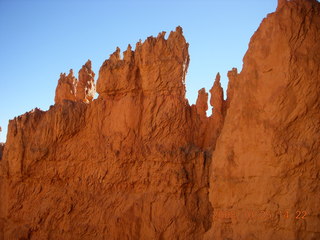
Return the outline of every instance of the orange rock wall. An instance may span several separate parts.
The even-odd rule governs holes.
[[[56,93],[60,96],[59,101],[46,112],[36,109],[10,121],[7,140],[2,167],[6,170],[1,180],[3,193],[1,211],[3,236],[7,239],[92,239],[142,239],[197,238],[210,228],[212,211],[208,198],[208,167],[210,163],[210,151],[204,151],[199,143],[197,130],[201,123],[200,116],[190,108],[185,97],[184,80],[189,61],[188,46],[182,34],[182,28],[177,28],[165,41],[163,32],[156,38],[149,38],[143,43],[138,43],[135,51],[127,50],[124,54],[124,59],[119,58],[119,48],[101,67],[97,84],[98,98],[89,104],[69,98],[60,78]],[[72,75],[63,78],[73,79]]]
[[[252,38],[240,73],[234,68],[228,73],[229,83],[225,101],[218,74],[210,91],[210,102],[213,112],[212,116],[206,117],[208,93],[201,88],[196,104],[191,106],[186,99],[184,82],[189,62],[188,45],[179,26],[166,40],[163,33],[138,43],[133,51],[130,45],[121,58],[118,48],[100,68],[96,89],[99,96],[95,99],[94,74],[89,60],[80,70],[78,80],[70,73],[61,75],[56,89],[55,104],[46,112],[36,109],[10,121],[6,143],[0,165],[0,239],[235,239],[320,239],[320,201],[320,165],[319,160],[320,138],[320,43],[320,4],[313,0],[294,0],[290,1],[280,1],[276,12],[268,15]],[[301,212],[296,220],[297,211]]]
[[[249,49],[244,58],[243,69],[238,76],[230,72],[228,77],[237,76],[228,83],[232,85],[232,96],[221,133],[212,158],[210,188],[210,201],[214,210],[211,230],[206,235],[206,239],[320,239],[320,134],[320,4],[315,1],[295,0],[297,1],[282,1],[276,12],[268,15],[251,39]]]

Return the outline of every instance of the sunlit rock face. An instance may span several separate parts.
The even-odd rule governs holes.
[[[81,68],[78,75],[79,75],[78,79],[74,77],[73,70],[71,69],[68,75],[61,73],[56,90],[55,99],[55,104],[60,103],[60,104],[64,102],[64,100],[75,101],[87,103],[91,102],[94,98],[96,92],[95,89],[94,77],[95,75],[91,68],[91,62],[89,59]]]
[[[206,117],[191,108],[185,97],[185,77],[189,62],[188,45],[182,34],[182,29],[179,27],[165,39],[163,32],[156,37],[149,37],[144,43],[138,42],[134,51],[129,46],[120,59],[120,48],[101,66],[97,83],[98,98],[92,101],[85,89],[92,85],[94,74],[91,70],[91,63],[85,64],[79,72],[79,82],[73,75],[72,70],[69,75],[62,74],[56,90],[55,104],[46,112],[36,109],[10,121],[6,148],[2,162],[1,193],[1,215],[2,233],[5,238],[58,239],[183,239],[202,237],[211,225],[211,208],[208,197],[210,149],[204,150],[198,129],[205,126]]]
[[[185,97],[185,78],[189,62],[188,45],[179,26],[166,37],[164,32],[137,44],[134,51],[129,45],[122,58],[119,47],[101,66],[96,86],[90,60],[81,68],[77,80],[72,71],[67,75],[61,74],[56,90],[55,103],[47,112],[35,109],[10,121],[5,148],[0,146],[0,195],[0,239],[235,239],[318,239],[320,219],[319,187],[320,84],[319,80],[320,60],[320,6],[315,0],[280,1],[276,12],[268,15],[252,38],[240,73],[234,68],[228,72],[229,83],[225,101],[218,73],[208,94],[204,88],[200,90],[196,104],[191,107]],[[206,116],[209,99],[212,116]],[[95,99],[95,88],[99,96]]]
[[[239,75],[234,71],[228,73],[230,79],[228,93],[232,94],[222,129],[213,153],[210,174],[210,201],[214,210],[212,227],[206,235],[207,239],[320,239],[320,180],[320,45],[320,4],[316,1],[294,0],[292,1],[280,1],[276,12],[268,15],[251,39],[248,50],[243,60],[243,69]]]
[[[92,101],[94,99],[96,90],[95,89],[94,77],[95,75],[91,68],[91,62],[89,59],[82,67],[79,72],[79,80],[77,84],[76,93],[76,100],[82,102],[88,103]]]
[[[74,76],[72,68],[67,76],[65,73],[61,73],[60,76],[56,90],[55,99],[55,103],[62,103],[64,99],[65,100],[75,101],[76,97],[76,92],[77,80]]]

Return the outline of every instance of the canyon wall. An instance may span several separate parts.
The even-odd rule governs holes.
[[[62,73],[56,90],[55,105],[45,112],[36,109],[10,121],[4,157],[2,161],[1,190],[1,222],[2,238],[9,239],[145,239],[197,238],[210,228],[212,210],[208,198],[208,167],[210,163],[210,149],[206,150],[202,148],[202,140],[198,129],[205,128],[206,117],[197,113],[198,106],[190,107],[185,97],[185,88],[184,81],[189,61],[188,46],[182,34],[182,30],[179,26],[175,32],[171,32],[167,40],[162,32],[157,38],[150,37],[144,43],[138,42],[134,52],[129,45],[121,60],[119,48],[102,65],[97,83],[98,98],[94,100],[88,98],[84,91],[79,91],[80,82],[91,83],[90,76],[95,76],[88,62],[79,73],[79,82],[73,75],[73,70],[67,75]],[[89,92],[94,91],[94,84],[81,84],[88,86]]]
[[[207,234],[207,239],[320,239],[320,90],[320,4],[316,1],[295,0],[297,1],[280,1],[276,12],[268,15],[251,39],[248,50],[243,60],[243,68],[240,74],[234,74],[235,80],[231,82],[233,95],[226,116],[221,134],[217,141],[212,160],[210,186],[210,201],[214,210],[212,228]]]
[[[90,60],[80,69],[77,80],[71,69],[69,75],[61,74],[56,90],[55,103],[47,112],[35,109],[10,121],[7,138],[0,163],[0,239],[235,239],[320,239],[320,209],[320,165],[319,161],[320,137],[320,5],[316,0],[279,1],[276,12],[268,15],[252,38],[240,73],[234,68],[228,73],[229,83],[225,101],[218,73],[210,91],[211,116],[206,116],[209,94],[201,88],[196,104],[191,107],[185,97],[185,78],[189,62],[188,45],[179,26],[166,38],[164,32],[136,44],[135,50],[129,45],[122,58],[119,47],[101,66],[96,86]],[[100,95],[94,100],[95,90]]]

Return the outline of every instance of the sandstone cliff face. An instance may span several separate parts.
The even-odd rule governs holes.
[[[276,12],[268,15],[250,41],[249,49],[244,58],[243,69],[239,75],[230,71],[232,91],[227,93],[232,95],[222,131],[213,154],[210,187],[210,200],[214,209],[213,224],[210,231],[207,235],[208,239],[320,239],[320,181],[320,97],[320,4],[315,1],[295,0],[297,1],[280,1]]]
[[[165,39],[165,32],[137,44],[133,52],[130,44],[121,59],[119,47],[101,66],[97,83],[98,98],[94,99],[95,88],[91,62],[87,62],[79,72],[79,81],[70,73],[61,75],[56,89],[55,104],[46,112],[36,109],[10,121],[3,156],[0,160],[0,239],[319,239],[319,194],[320,88],[319,84],[320,60],[319,33],[320,29],[319,4],[315,1],[294,0],[289,2],[280,1],[276,12],[266,18],[252,38],[240,73],[234,68],[228,73],[229,83],[225,101],[218,73],[210,93],[210,104],[213,109],[213,115],[206,117],[208,93],[201,88],[196,104],[190,107],[185,97],[185,77],[189,63],[188,46],[179,27]],[[299,217],[304,219],[295,219],[297,211],[301,211]]]
[[[72,74],[60,78],[56,93],[56,104],[46,112],[36,109],[10,121],[6,147],[2,164],[3,172],[1,185],[4,193],[0,200],[6,204],[1,206],[2,230],[5,239],[95,239],[144,239],[199,238],[210,228],[212,211],[208,198],[208,170],[210,153],[203,150],[197,139],[197,128],[202,124],[200,115],[192,111],[185,98],[184,80],[189,61],[188,46],[182,34],[182,30],[179,26],[175,32],[171,32],[166,41],[162,32],[157,38],[150,37],[143,43],[138,43],[134,52],[130,47],[124,53],[124,58],[120,59],[119,48],[101,67],[97,84],[98,98],[89,104],[77,100],[78,89],[74,95],[75,81]]]

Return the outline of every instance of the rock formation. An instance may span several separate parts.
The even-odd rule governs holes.
[[[206,112],[208,109],[208,94],[205,90],[204,88],[203,88],[198,91],[198,97],[196,103],[196,108],[197,112],[202,119],[205,119],[206,117]]]
[[[73,101],[77,101],[87,103],[91,102],[93,99],[95,94],[95,90],[94,77],[95,75],[91,68],[91,62],[92,61],[88,60],[85,65],[84,64],[79,72],[79,80],[76,79],[73,74],[73,70],[71,69],[68,75],[61,73],[56,90],[55,103],[62,103],[66,100]]]
[[[0,143],[0,161],[2,159],[2,155],[4,148],[4,143]]]
[[[185,89],[184,80],[189,61],[188,46],[182,34],[182,30],[179,26],[175,32],[171,32],[166,41],[162,32],[157,38],[150,37],[143,43],[138,43],[134,52],[129,45],[121,60],[118,48],[102,66],[97,83],[98,98],[87,105],[81,101],[77,101],[76,82],[72,74],[60,78],[56,92],[56,104],[46,112],[36,109],[10,121],[6,146],[2,163],[3,173],[2,178],[3,194],[1,201],[7,203],[1,206],[2,230],[5,238],[60,239],[89,239],[106,237],[110,239],[141,239],[196,238],[203,235],[210,227],[211,223],[210,215],[212,211],[208,199],[208,155],[196,141],[196,130],[201,123],[200,115],[194,115],[185,98]]]
[[[210,201],[214,210],[212,226],[205,239],[320,239],[320,160],[320,57],[320,3],[312,0],[295,0],[293,1],[281,1],[276,12],[268,15],[251,39],[248,50],[243,61],[243,69],[238,76],[235,70],[228,74],[231,99],[222,130],[213,153],[210,186]]]
[[[225,116],[226,111],[229,107],[230,105],[231,99],[233,99],[234,90],[235,86],[237,83],[237,79],[238,75],[237,68],[234,68],[230,71],[229,71],[227,75],[229,80],[228,84],[227,93],[227,98],[225,103],[224,114]]]
[[[84,64],[79,72],[79,80],[77,84],[76,93],[76,100],[82,102],[88,103],[92,101],[94,97],[95,93],[95,88],[94,79],[95,73],[92,71],[91,66],[91,62],[92,61],[88,60],[85,65]]]
[[[67,76],[65,73],[61,73],[60,76],[56,90],[55,99],[55,103],[62,103],[64,99],[65,100],[75,101],[76,99],[76,92],[77,80],[74,76],[72,68]]]
[[[4,147],[4,143],[0,143],[0,161],[2,159],[2,155]],[[2,131],[2,129],[0,125],[0,134]]]
[[[252,38],[240,73],[234,68],[228,73],[229,83],[225,101],[218,73],[211,90],[210,104],[213,109],[211,117],[206,116],[208,95],[204,89],[200,89],[197,104],[190,106],[185,98],[185,77],[189,63],[188,46],[179,27],[165,39],[165,32],[137,44],[134,51],[129,44],[121,59],[119,47],[101,66],[97,83],[98,98],[94,99],[94,74],[89,60],[80,70],[78,80],[74,77],[72,70],[68,75],[61,74],[56,91],[55,104],[47,111],[35,109],[10,121],[6,143],[0,165],[0,239],[284,239],[319,239],[320,209],[319,203],[320,185],[319,151],[320,147],[320,84],[319,80],[320,64],[320,5],[314,0],[280,1],[276,12],[268,15]]]

